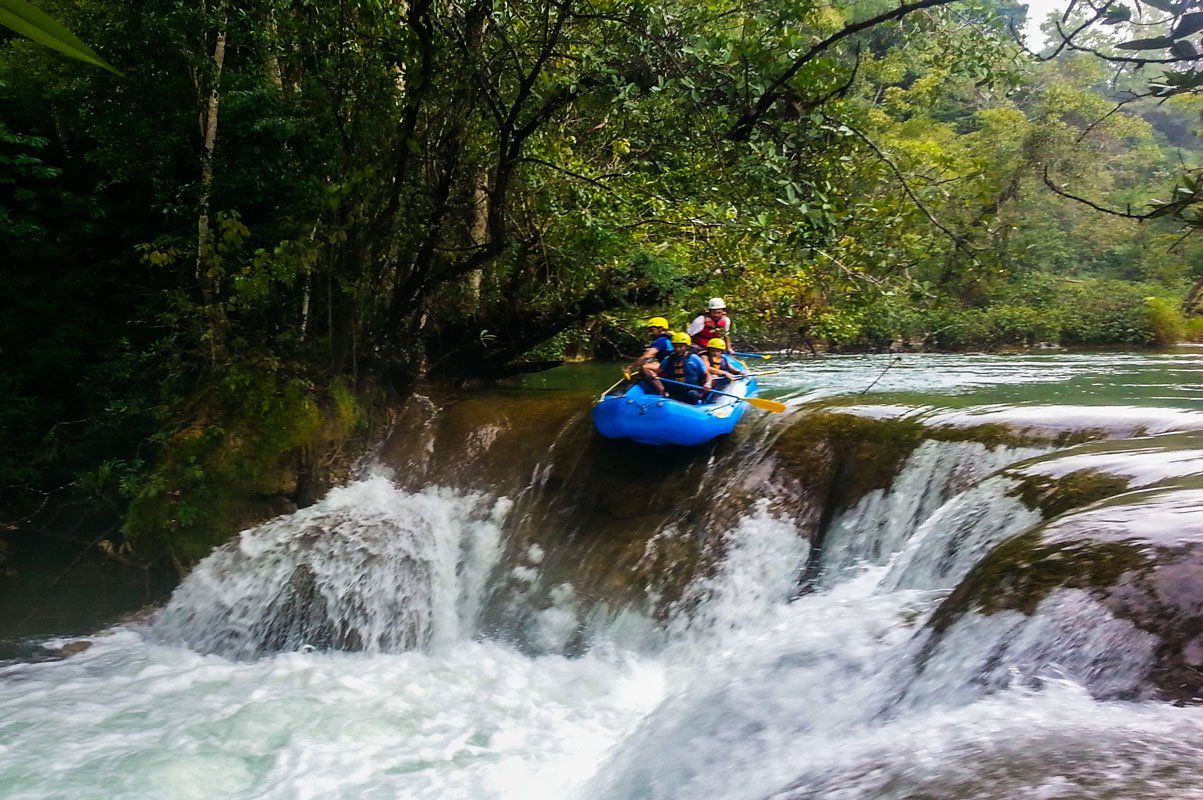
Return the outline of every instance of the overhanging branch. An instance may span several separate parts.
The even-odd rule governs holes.
[[[958,0],[917,0],[916,2],[906,3],[892,10],[847,26],[814,45],[771,82],[754,104],[727,133],[727,138],[737,142],[746,140],[757,123],[782,95],[784,87],[802,68],[828,49],[842,40],[884,23],[898,20],[916,11],[947,5]]]
[[[824,119],[831,123],[845,128],[867,145],[893,173],[908,197],[917,208],[921,211],[931,224],[948,236],[953,242],[957,248],[971,253],[975,251],[963,237],[940,222],[915,193],[899,168],[867,135],[854,127],[824,115]]]

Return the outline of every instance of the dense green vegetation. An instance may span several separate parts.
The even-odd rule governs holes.
[[[729,299],[744,343],[842,347],[1160,344],[1188,334],[1180,306],[1203,269],[1198,242],[1181,234],[1190,218],[1199,102],[1188,82],[1143,98],[1147,78],[1069,46],[1038,62],[1024,55],[1005,28],[1023,9],[982,0],[894,2],[565,0],[498,2],[206,2],[82,0],[44,5],[122,74],[91,68],[15,36],[0,45],[0,243],[6,279],[0,289],[0,475],[8,514],[26,514],[60,485],[85,491],[129,513],[126,542],[190,559],[229,530],[212,510],[234,489],[259,498],[297,492],[281,469],[350,435],[366,398],[428,380],[504,377],[528,361],[634,349],[633,321],[653,310],[680,324],[714,293]]]

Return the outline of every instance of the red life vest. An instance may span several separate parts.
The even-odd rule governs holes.
[[[724,317],[717,323],[709,316],[705,315],[702,329],[698,333],[693,335],[692,339],[695,344],[703,347],[713,338],[725,338],[728,330],[729,324],[728,318]]]

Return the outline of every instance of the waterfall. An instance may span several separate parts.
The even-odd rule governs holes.
[[[693,583],[685,598],[678,604],[677,613],[670,625],[670,633],[679,638],[687,638],[704,647],[754,627],[756,622],[768,618],[788,600],[795,589],[797,576],[805,564],[810,547],[792,522],[773,513],[768,502],[763,500],[724,537],[721,543],[725,553],[714,576],[701,578]]]
[[[914,708],[938,705],[963,705],[984,695],[1013,686],[1038,688],[1050,680],[1065,680],[1089,689],[1094,696],[1108,698],[1148,698],[1147,673],[1159,640],[1125,620],[1118,619],[1084,591],[1064,589],[1050,593],[1030,615],[1014,611],[1002,611],[989,616],[971,612],[955,622],[919,659],[919,673],[906,690],[905,702]]]
[[[399,490],[384,477],[373,477],[333,491],[321,503],[249,530],[202,562],[183,582],[154,624],[152,636],[159,641],[183,644],[200,652],[242,657],[302,648],[330,648],[389,652],[444,645],[475,633],[486,583],[500,551],[500,529],[509,501],[435,487],[414,493]]]
[[[1005,476],[994,476],[951,499],[915,528],[901,553],[897,553],[881,583],[882,591],[901,589],[952,589],[994,546],[1040,522],[1040,513],[1025,506],[1013,493],[1018,482]]]
[[[476,800],[847,800],[1198,797],[1203,761],[1203,708],[1166,703],[1155,674],[1176,646],[1184,676],[1203,662],[1197,600],[1203,501],[1194,496],[1196,439],[1159,440],[1136,472],[1129,453],[1099,444],[1014,467],[1055,447],[1003,447],[974,442],[971,429],[932,432],[889,476],[875,463],[870,491],[857,481],[857,459],[924,435],[919,417],[877,406],[875,425],[805,426],[805,415],[763,420],[708,448],[686,451],[638,448],[595,438],[576,401],[545,399],[520,415],[497,394],[468,404],[415,403],[412,423],[376,455],[401,478],[365,477],[304,509],[243,532],[196,567],[152,622],[121,625],[63,661],[0,664],[0,784],[5,800],[199,798],[469,798]],[[1053,522],[1023,501],[1052,495],[1071,472],[1098,473],[1105,479],[1063,500]],[[1123,550],[1091,581],[1062,579],[1100,564],[1090,548],[1101,542]],[[1158,488],[1114,497],[1097,488],[1127,486],[1113,475]],[[1165,610],[1162,630],[1142,623],[1140,602]],[[1129,539],[1155,536],[1175,560]],[[1036,546],[1054,546],[1076,547],[1059,562]],[[1060,409],[1057,435],[1075,423]]]
[[[848,578],[847,572],[857,566],[883,565],[897,554],[911,537],[939,510],[943,510],[951,498],[996,471],[1016,462],[1047,452],[1047,448],[990,448],[974,442],[926,441],[907,458],[891,486],[870,492],[852,508],[840,514],[833,520],[824,536],[820,564],[820,581],[826,587]]]

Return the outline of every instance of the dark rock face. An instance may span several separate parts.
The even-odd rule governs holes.
[[[1203,698],[1203,547],[1203,489],[1168,489],[1134,492],[1065,516],[1002,544],[974,568],[928,622],[931,635],[920,658],[920,672],[941,648],[942,640],[954,629],[1006,612],[1020,612],[1036,623],[1056,626],[1057,616],[1066,617],[1052,599],[1068,590],[1079,590],[1112,619],[1126,623],[1135,631],[1152,637],[1152,650],[1137,685],[1118,687],[1093,678],[1090,661],[1104,657],[1069,639],[1037,658],[1048,658],[1047,664],[1030,664],[1035,673],[1044,668],[1066,670],[1098,696],[1144,695],[1147,689],[1164,698],[1182,701]],[[1143,659],[1142,645],[1132,644],[1132,662]]]

